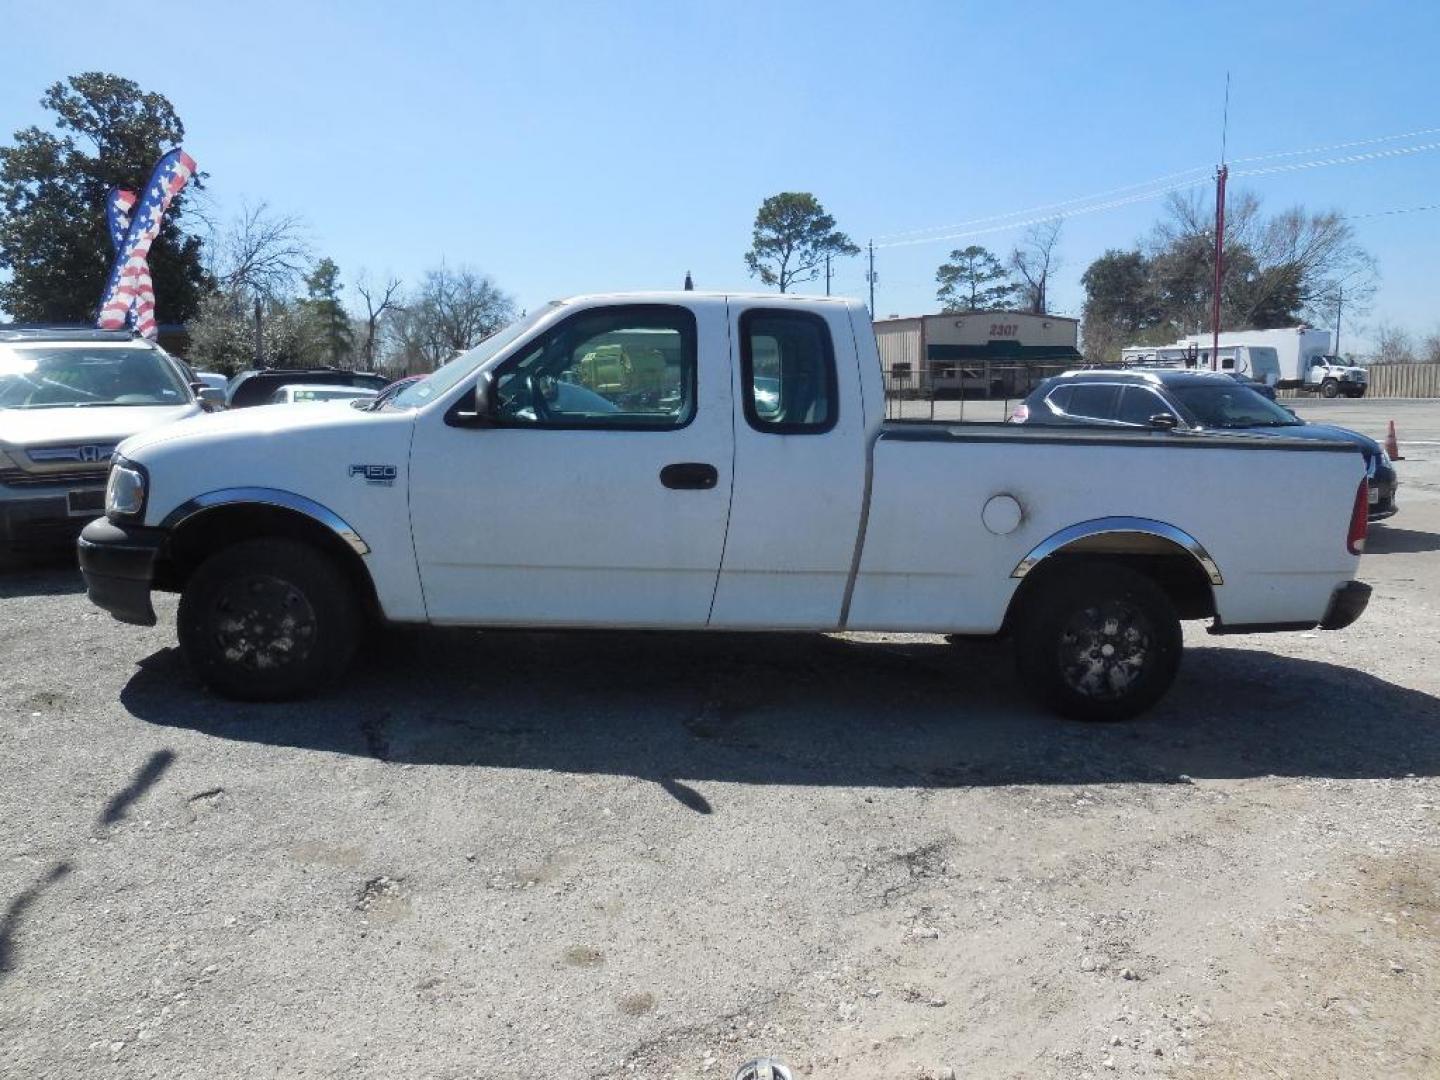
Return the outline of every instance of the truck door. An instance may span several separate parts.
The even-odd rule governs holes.
[[[493,370],[492,427],[457,427],[438,414],[418,418],[411,460],[411,515],[417,557],[429,618],[436,623],[583,626],[704,626],[710,611],[723,547],[732,481],[732,396],[724,300],[698,300],[681,304],[624,304],[581,309],[518,346]]]
[[[864,498],[867,449],[859,370],[847,307],[837,303],[805,308],[730,300],[732,347],[735,353],[735,487],[723,561],[710,622],[715,627],[786,628],[837,628],[855,550]]]

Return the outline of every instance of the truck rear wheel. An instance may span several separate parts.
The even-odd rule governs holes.
[[[1327,379],[1322,382],[1320,390],[1322,396],[1328,399],[1333,399],[1339,396],[1340,390],[1337,380],[1331,379]]]
[[[1019,677],[1040,702],[1065,717],[1080,720],[1121,720],[1133,717],[1152,707],[1170,687],[1177,673],[1183,642],[1179,619],[1167,595],[1150,578],[1124,567],[1085,561],[1042,582],[1019,615],[1015,637]]]
[[[341,569],[325,554],[305,543],[278,538],[245,541],[223,549],[201,564],[186,583],[180,602],[177,628],[181,649],[197,675],[214,690],[227,697],[257,701],[283,700],[313,692],[341,676],[355,651],[360,610],[353,592]]]

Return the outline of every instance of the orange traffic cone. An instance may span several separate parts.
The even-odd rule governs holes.
[[[1396,432],[1395,423],[1393,419],[1389,421],[1387,434],[1385,441],[1385,448],[1386,452],[1393,461],[1405,460],[1399,451],[1398,442]]]

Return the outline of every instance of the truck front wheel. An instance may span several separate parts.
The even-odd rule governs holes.
[[[178,613],[178,638],[185,657],[198,676],[219,694],[236,699],[260,701],[283,700],[309,693],[339,678],[356,650],[359,609],[351,586],[338,566],[322,552],[302,542],[278,538],[244,541],[218,551],[197,568],[184,587]]]
[[[1036,584],[1037,592],[1027,600],[1017,622],[1015,638],[1019,676],[1027,688],[1045,705],[1064,716],[1080,720],[1123,720],[1144,712],[1162,697],[1177,674],[1183,641],[1179,619],[1167,595],[1148,576],[1119,566],[1089,561],[1066,569]]]
[[[1338,381],[1333,379],[1327,379],[1322,382],[1320,390],[1322,397],[1329,399],[1333,399],[1339,396],[1340,390]]]

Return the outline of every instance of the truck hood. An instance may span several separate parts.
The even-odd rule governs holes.
[[[188,404],[179,406],[133,406],[19,409],[0,409],[0,447],[8,449],[69,443],[112,444],[128,439],[138,433],[164,427],[189,417],[203,415],[198,405]]]
[[[125,441],[118,450],[127,457],[143,456],[148,449],[182,441],[192,443],[198,448],[208,444],[257,437],[273,436],[288,433],[364,426],[373,416],[351,407],[347,400],[259,406],[197,416],[183,421],[143,432]]]

